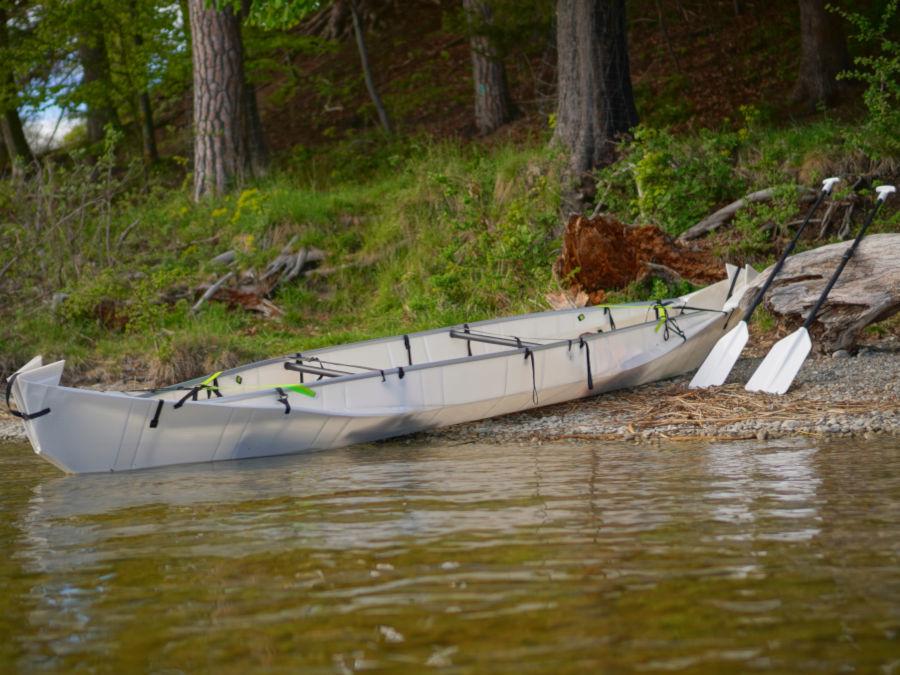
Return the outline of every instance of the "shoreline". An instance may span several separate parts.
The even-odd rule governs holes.
[[[513,414],[421,432],[401,438],[411,442],[493,443],[609,440],[643,442],[708,439],[715,440],[765,439],[796,436],[873,438],[888,435],[900,435],[900,339],[893,336],[859,346],[855,354],[841,353],[808,357],[789,392],[781,396],[746,392],[743,387],[767,350],[761,345],[746,348],[747,355],[738,361],[724,385],[706,390],[688,389],[691,373],[676,378]],[[28,442],[23,423],[0,407],[0,442]]]
[[[790,390],[782,396],[747,392],[743,387],[763,356],[740,358],[724,385],[704,390],[688,388],[692,373],[671,379],[548,407],[416,434],[413,438],[454,442],[481,442],[628,441],[639,442],[714,440],[761,440],[792,437],[853,437],[869,439],[900,435],[900,344],[862,347],[856,355],[821,356],[807,359]]]

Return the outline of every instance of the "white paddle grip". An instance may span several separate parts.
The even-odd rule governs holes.
[[[822,191],[829,195],[833,188],[833,186],[841,180],[839,177],[831,177],[824,180],[823,182]]]
[[[875,188],[878,195],[878,200],[883,201],[887,199],[890,195],[896,191],[896,187],[891,185],[883,185]]]

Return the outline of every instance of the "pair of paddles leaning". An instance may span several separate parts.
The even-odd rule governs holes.
[[[776,343],[758,367],[746,385],[747,391],[761,391],[774,394],[784,394],[789,388],[811,349],[812,343],[808,330],[828,295],[856,248],[883,202],[897,189],[893,186],[885,185],[876,188],[877,198],[873,208],[852,244],[845,252],[837,268],[802,326],[794,332]],[[748,321],[793,249],[803,230],[822,201],[840,179],[833,177],[825,180],[816,201],[742,319],[737,325],[717,342],[690,382],[690,388],[703,388],[723,384],[741,353],[749,338]]]

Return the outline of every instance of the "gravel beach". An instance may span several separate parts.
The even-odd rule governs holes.
[[[767,350],[767,346],[752,345],[745,350],[746,357],[739,360],[725,385],[707,390],[688,389],[690,375],[572,402],[416,434],[409,439],[418,442],[464,442],[501,443],[526,441],[539,442],[570,439],[651,441],[702,438],[727,439],[763,439],[799,435],[869,437],[900,434],[900,338],[895,335],[861,345],[852,355],[844,352],[829,356],[809,356],[790,389],[784,396],[749,393],[743,387]],[[23,424],[0,407],[0,441],[26,441]]]
[[[846,353],[807,359],[788,393],[782,396],[747,392],[743,387],[761,360],[761,356],[740,359],[724,385],[706,390],[689,389],[690,375],[541,409],[424,433],[417,436],[451,441],[508,442],[524,441],[543,442],[569,439],[653,441],[657,440],[720,439],[764,439],[793,436],[857,436],[863,438],[900,434],[900,343],[893,341],[862,348],[853,356]]]

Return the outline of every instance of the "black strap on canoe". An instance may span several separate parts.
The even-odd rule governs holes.
[[[174,404],[173,408],[178,409],[183,406],[186,401],[190,398],[195,401],[197,400],[197,395],[201,388],[200,386],[195,386],[190,389],[185,395]]]
[[[158,401],[155,413],[149,424],[149,428],[158,428],[159,420],[164,403],[164,400],[160,399]]]
[[[468,356],[472,356],[471,341],[466,339],[467,353]],[[467,323],[463,325],[463,332],[467,334],[471,332],[468,324]]]
[[[413,365],[413,361],[411,351],[411,347],[409,337],[408,335],[404,334],[403,337],[405,347],[407,351],[408,359],[408,365]]]
[[[592,376],[591,365],[590,352],[588,343],[581,336],[579,339],[581,349],[585,349],[586,355],[587,377],[588,390],[593,390],[594,386]]]
[[[14,410],[10,405],[11,391],[13,383],[20,373],[16,372],[10,377],[7,383],[5,398],[8,411],[14,416],[26,420],[32,420],[47,414],[51,411],[49,407],[34,413],[24,413],[18,410]]]
[[[735,273],[732,279],[726,296],[726,300],[730,299],[737,281],[740,274],[740,268]]]
[[[533,383],[533,388],[532,399],[534,404],[537,405],[538,403],[538,395],[536,385],[536,376],[535,367],[534,352],[530,348],[526,347],[524,353],[524,357],[526,361],[530,358],[531,362],[532,377]]]
[[[276,387],[275,389],[279,396],[277,401],[285,406],[285,415],[289,414],[291,410],[287,394],[282,387]]]

